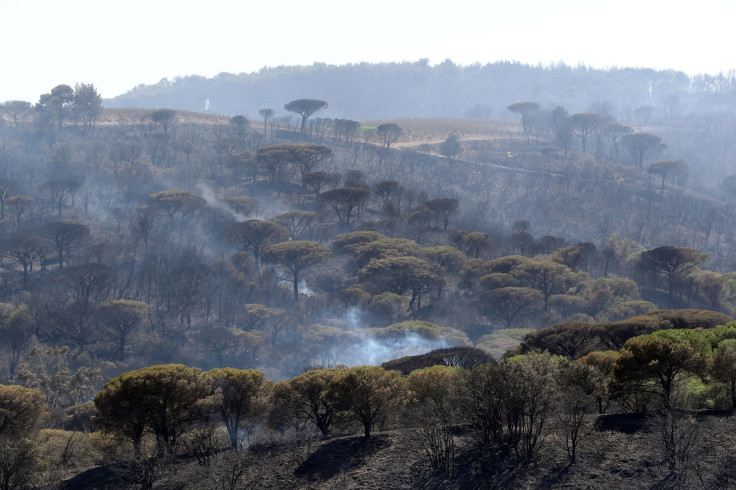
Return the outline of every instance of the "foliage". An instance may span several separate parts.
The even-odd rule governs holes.
[[[463,410],[470,423],[477,443],[486,449],[502,444],[508,444],[521,460],[533,460],[537,454],[545,434],[546,425],[553,413],[554,403],[554,376],[557,369],[557,361],[549,355],[531,355],[479,366],[468,374],[463,385]]]
[[[440,289],[444,280],[436,272],[432,264],[422,259],[415,257],[391,257],[389,258],[371,260],[368,265],[359,271],[360,281],[366,284],[368,290],[375,293],[390,292],[399,295],[410,293],[409,308],[420,310],[422,297]]]
[[[403,357],[385,362],[380,366],[387,370],[396,370],[401,372],[402,374],[407,375],[416,370],[438,365],[452,367],[460,367],[464,369],[470,370],[482,364],[493,361],[493,359],[482,350],[470,347],[452,347],[448,348],[436,349],[424,354]]]
[[[48,414],[44,395],[37,390],[16,385],[0,385],[0,438],[27,437],[32,436],[34,431],[38,429],[43,420]]]
[[[447,476],[452,476],[455,454],[455,441],[453,431],[455,425],[459,420],[459,398],[458,387],[461,376],[461,368],[456,367],[435,366],[413,371],[407,378],[411,395],[410,403],[407,409],[407,415],[421,441],[429,462],[435,471],[443,473]]]
[[[283,266],[291,273],[293,280],[294,301],[298,301],[299,295],[299,276],[301,271],[307,268],[327,260],[330,254],[329,250],[317,243],[306,241],[290,241],[269,245],[263,252],[263,260],[268,263],[276,263]]]
[[[118,342],[118,350],[119,358],[122,362],[125,357],[125,350],[127,337],[140,325],[145,321],[149,312],[149,305],[143,302],[127,300],[114,300],[100,303],[97,307],[97,313],[101,322]]]
[[[525,314],[534,313],[542,309],[544,300],[542,293],[534,289],[525,287],[503,287],[481,293],[479,307],[482,312],[491,318],[499,320],[504,323],[506,328],[513,328],[514,323]]]
[[[215,399],[214,403],[215,409],[228,431],[231,447],[237,450],[239,443],[239,433],[241,429],[241,423],[250,417],[258,415],[265,411],[263,402],[266,386],[262,372],[253,369],[247,370],[241,370],[233,368],[218,368],[205,373],[206,380]]]
[[[284,386],[285,392],[282,398],[282,402],[287,404],[296,418],[308,421],[316,426],[324,437],[329,435],[331,426],[335,417],[335,399],[328,397],[328,389],[331,383],[343,370],[342,368],[313,369],[292,379]]]
[[[149,367],[125,373],[107,383],[95,398],[95,405],[98,411],[97,422],[104,428],[131,440],[138,455],[139,454],[141,437],[146,429],[150,429],[156,437],[159,455],[172,452],[179,438],[189,427],[202,418],[204,409],[203,402],[209,394],[207,383],[200,370],[177,364],[169,364]]]
[[[411,320],[394,324],[384,328],[373,328],[368,331],[378,339],[389,339],[414,335],[424,339],[436,341],[450,346],[471,347],[472,344],[465,333],[456,329],[437,325],[427,322],[415,320]]]
[[[38,458],[38,451],[36,446],[30,439],[21,439],[17,441],[12,441],[4,438],[0,438],[0,485],[6,490],[29,487],[37,476],[40,465]]]
[[[351,417],[363,425],[365,439],[370,438],[372,431],[375,427],[386,423],[390,418],[398,416],[406,403],[408,392],[407,384],[398,371],[387,371],[380,367],[374,366],[360,366],[344,370],[336,375],[329,383],[327,394],[327,399],[334,404],[337,410],[347,411]]]
[[[497,330],[490,334],[483,335],[476,343],[476,347],[488,353],[496,360],[500,360],[505,353],[519,346],[527,334],[529,334],[534,331],[530,329],[517,328],[519,329],[503,329]]]
[[[660,393],[665,410],[671,409],[672,403],[672,396],[680,375],[685,373],[704,374],[708,367],[710,347],[704,335],[694,330],[668,330],[632,338],[627,341],[615,366],[615,376],[621,382],[638,382],[654,379],[660,386]]]
[[[326,109],[328,105],[326,101],[315,99],[296,99],[283,106],[288,111],[298,113],[301,117],[301,124],[300,131],[304,133],[305,122],[311,115],[320,110]]]

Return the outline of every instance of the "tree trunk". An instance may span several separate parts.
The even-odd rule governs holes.
[[[294,269],[293,274],[294,280],[293,287],[294,301],[298,306],[299,300],[299,289],[298,285],[299,279],[299,271]]]

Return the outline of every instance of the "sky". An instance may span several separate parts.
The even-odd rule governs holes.
[[[456,0],[441,2],[430,0],[277,0],[122,0],[0,0],[0,101],[17,100],[38,101],[39,96],[59,84],[92,83],[106,99],[124,93],[139,84],[149,84],[179,76],[253,72],[265,66],[327,64],[429,60],[432,65],[449,59],[461,65],[509,60],[532,64],[563,63],[596,67],[644,67],[681,70],[689,74],[728,72],[736,67],[732,49],[736,44],[736,0],[665,1],[653,0]]]

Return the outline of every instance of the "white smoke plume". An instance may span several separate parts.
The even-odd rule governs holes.
[[[406,356],[423,354],[433,350],[451,347],[445,340],[428,339],[413,332],[405,332],[403,336],[384,338],[378,338],[363,327],[361,320],[361,311],[355,307],[351,307],[345,314],[343,318],[345,322],[349,324],[352,331],[360,335],[360,341],[345,348],[339,355],[339,362],[350,366],[365,365],[377,365],[390,360]]]
[[[203,184],[199,184],[195,187],[200,191],[202,199],[203,197],[209,206],[227,213],[239,222],[247,221],[248,217],[234,210],[224,202],[217,198],[212,190],[207,186]]]

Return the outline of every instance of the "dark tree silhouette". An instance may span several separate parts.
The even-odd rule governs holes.
[[[540,108],[539,104],[535,102],[518,102],[508,106],[507,109],[514,113],[520,114],[522,118],[522,125],[524,133],[529,141],[529,130],[530,114],[536,111]]]
[[[396,123],[386,123],[379,125],[376,129],[378,136],[381,138],[383,147],[385,152],[388,153],[391,145],[396,142],[403,132],[402,128]]]
[[[670,303],[673,303],[676,280],[680,277],[682,277],[698,265],[708,261],[708,255],[687,247],[665,246],[661,246],[641,253],[639,261],[641,267],[645,270],[663,274],[667,277],[668,285],[668,295]]]
[[[308,241],[289,241],[271,245],[266,248],[263,253],[263,260],[268,263],[278,264],[284,267],[292,274],[294,301],[298,303],[299,297],[299,276],[301,271],[309,267],[324,261],[329,257],[330,253],[326,248],[316,243]]]
[[[81,245],[91,232],[87,226],[80,224],[73,220],[63,220],[47,223],[44,228],[46,234],[52,241],[56,249],[58,256],[59,269],[63,271],[64,259],[65,255],[75,248]]]
[[[643,167],[644,161],[661,150],[664,146],[661,139],[655,135],[644,133],[628,134],[622,138],[621,143],[629,152],[633,160],[639,167]]]
[[[340,222],[349,225],[353,209],[367,200],[370,196],[370,190],[360,187],[347,187],[327,191],[320,194],[320,199],[325,203],[332,207],[336,214]]]
[[[300,132],[303,133],[306,121],[311,115],[320,110],[327,108],[328,106],[326,101],[315,99],[296,99],[283,106],[287,111],[296,113],[301,116]]]
[[[257,262],[260,271],[261,266],[261,256],[264,250],[268,245],[279,242],[288,237],[288,232],[280,225],[272,221],[265,221],[256,219],[252,219],[247,221],[231,224],[223,232],[225,238],[232,243],[240,246],[242,251],[250,251]]]

